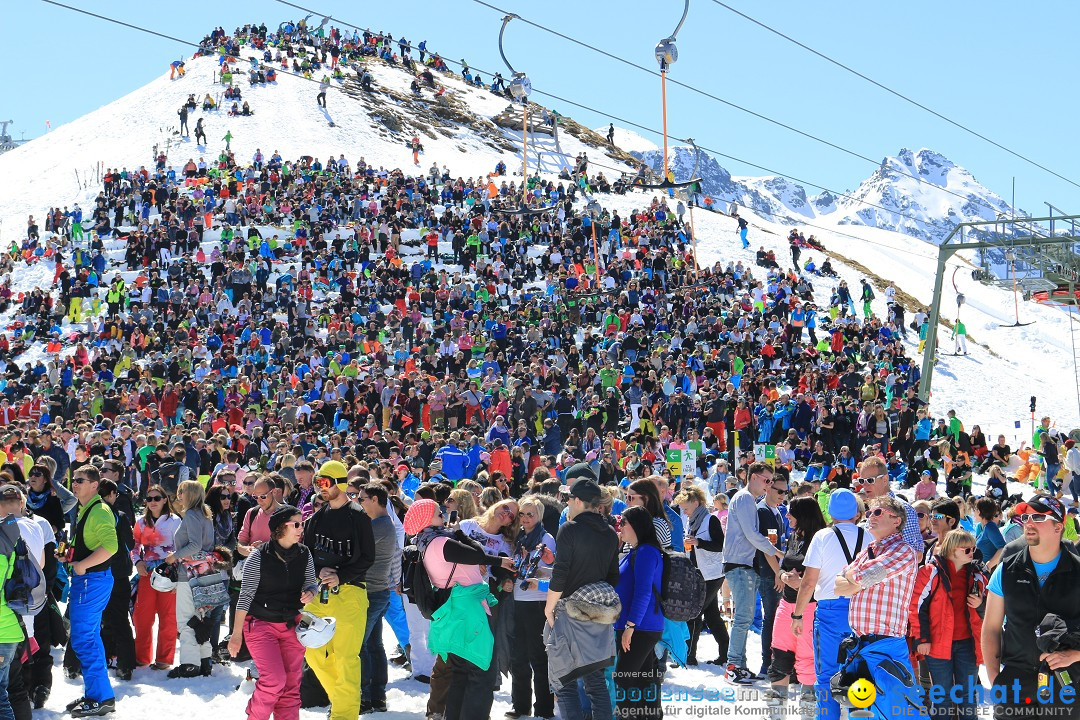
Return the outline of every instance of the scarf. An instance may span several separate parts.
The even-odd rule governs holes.
[[[234,520],[232,514],[227,512],[219,515],[214,519],[215,543],[219,545],[226,544],[233,534]]]
[[[47,500],[51,495],[51,491],[45,490],[39,493],[32,490],[28,492],[27,505],[34,510],[38,510],[42,509]]]
[[[689,537],[697,537],[698,532],[702,523],[705,521],[709,514],[709,513],[704,504],[699,504],[697,508],[689,519]]]
[[[515,542],[515,555],[523,554],[523,549],[525,555],[531,553],[540,543],[543,538],[545,531],[543,524],[538,520],[536,525],[531,532],[526,532],[523,528],[520,532]]]
[[[270,540],[269,545],[270,551],[287,564],[297,557],[301,551],[301,544],[297,543],[287,549],[282,547],[276,540]]]
[[[429,526],[420,531],[415,537],[415,543],[420,553],[423,554],[428,546],[436,539],[440,537],[453,538],[455,533],[448,529]]]

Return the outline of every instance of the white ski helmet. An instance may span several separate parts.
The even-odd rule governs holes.
[[[336,628],[336,619],[332,617],[319,617],[305,611],[300,613],[300,621],[296,628],[297,638],[307,648],[318,648],[324,646],[333,638]]]
[[[156,567],[152,573],[150,582],[153,589],[159,592],[170,592],[174,590],[176,586],[178,577],[178,572],[175,564],[162,563]]]

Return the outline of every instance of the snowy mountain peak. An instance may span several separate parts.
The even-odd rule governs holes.
[[[702,178],[702,192],[723,206],[729,203],[748,208],[776,222],[798,223],[813,219],[822,219],[841,225],[862,225],[899,232],[936,244],[942,242],[959,222],[992,220],[1000,214],[1026,214],[1021,211],[1014,211],[1003,198],[980,184],[969,171],[932,149],[922,148],[916,151],[904,147],[894,156],[885,157],[875,172],[850,193],[840,194],[828,191],[810,197],[800,184],[780,176],[754,177],[734,177],[713,158],[703,152],[697,174]],[[669,164],[679,180],[688,179],[693,172],[695,157],[692,148],[676,147],[669,150]],[[658,172],[662,162],[662,153],[658,150],[630,153]]]
[[[848,196],[838,200],[833,220],[840,224],[864,225],[901,232],[936,244],[942,242],[959,222],[994,220],[1000,214],[1013,215],[1014,211],[1003,198],[980,184],[969,171],[931,149],[923,148],[915,152],[905,147],[895,156],[885,158],[877,170]]]
[[[895,157],[886,157],[882,162],[881,171],[886,173],[890,170],[899,171],[895,173],[896,177],[902,179],[906,174],[915,175],[922,179],[942,187],[947,186],[950,173],[955,170],[970,177],[969,173],[938,152],[925,148],[913,153],[910,149],[903,148]]]

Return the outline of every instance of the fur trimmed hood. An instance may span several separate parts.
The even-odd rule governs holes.
[[[614,588],[606,582],[597,582],[579,588],[575,593],[568,598],[559,601],[569,617],[577,620],[612,625],[618,620],[621,612],[621,602]]]

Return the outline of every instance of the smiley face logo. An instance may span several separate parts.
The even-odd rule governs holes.
[[[860,679],[853,683],[850,687],[847,694],[849,700],[854,707],[861,708],[866,708],[872,704],[876,697],[876,689],[873,683],[865,679]]]

